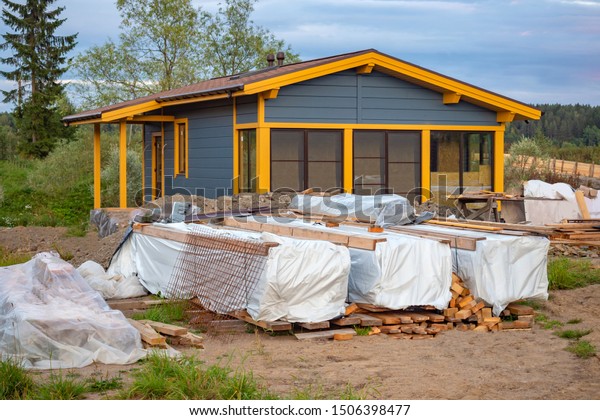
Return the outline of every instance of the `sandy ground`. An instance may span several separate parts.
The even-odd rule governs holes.
[[[532,330],[488,333],[449,331],[441,333],[432,339],[418,341],[397,339],[392,335],[378,335],[337,342],[326,340],[300,341],[290,335],[271,336],[263,332],[205,335],[205,350],[179,349],[186,354],[195,354],[208,365],[218,363],[237,369],[251,370],[260,382],[279,395],[289,396],[298,391],[312,389],[314,394],[336,398],[349,383],[362,397],[383,399],[600,399],[600,357],[581,359],[564,349],[570,342],[556,335],[536,324]],[[22,228],[0,229],[0,246],[10,251],[37,252],[57,248],[75,255],[71,261],[76,266],[88,258],[106,264],[121,235],[117,234],[100,240],[94,232],[84,237],[69,237],[63,228]],[[551,292],[550,300],[539,310],[551,319],[563,322],[580,318],[580,323],[566,326],[561,329],[591,329],[592,333],[584,337],[600,350],[600,284],[575,290]],[[100,377],[122,376],[126,382],[131,380],[130,371],[138,365],[126,366],[94,365],[73,371],[76,375]],[[102,398],[103,394],[91,397]]]

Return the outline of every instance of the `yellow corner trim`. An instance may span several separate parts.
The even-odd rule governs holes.
[[[276,99],[278,95],[279,91],[279,88],[273,88],[262,93],[263,98],[266,100],[272,99]]]
[[[512,122],[513,121],[515,117],[515,113],[513,112],[505,111],[503,112],[498,112],[497,115],[497,122],[502,123],[508,122]]]
[[[375,64],[373,63],[369,63],[364,65],[363,65],[356,68],[356,73],[359,74],[370,74],[375,66]]]
[[[128,122],[137,122],[141,123],[158,122],[171,122],[175,121],[175,116],[155,115],[135,115],[135,116],[127,118]]]
[[[175,119],[173,125],[174,137],[174,178],[180,175],[185,175],[185,178],[188,178],[189,174],[189,158],[188,151],[189,153],[188,122],[188,118],[182,118],[180,119]],[[183,156],[184,160],[183,165],[179,158],[180,156],[180,131],[179,129],[181,125],[184,125],[184,131],[185,135],[184,142],[184,152]]]
[[[453,92],[444,92],[443,95],[443,104],[447,105],[450,104],[454,104],[459,103],[459,102],[461,98],[461,94]]]

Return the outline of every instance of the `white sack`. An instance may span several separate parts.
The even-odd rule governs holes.
[[[432,305],[439,309],[446,308],[451,298],[452,262],[449,247],[436,241],[403,235],[386,234],[387,242],[378,243],[374,251],[351,249],[352,265],[349,282],[349,298],[350,302],[365,303],[392,309],[403,309],[410,306]]]
[[[493,305],[493,313],[497,316],[509,303],[523,299],[535,299],[548,300],[547,256],[550,241],[544,237],[534,236],[515,236],[489,233],[485,232],[470,232],[463,230],[440,228],[427,225],[418,227],[419,229],[449,233],[455,232],[461,235],[476,237],[483,237],[487,239],[477,241],[476,250],[472,251],[453,249],[451,254],[453,261],[454,270],[458,276],[462,278],[475,297],[483,298],[488,304]]]
[[[92,288],[100,293],[104,299],[122,299],[143,296],[149,294],[146,290],[140,283],[138,278],[135,274],[125,277],[118,275],[108,275],[99,263],[89,260],[80,265],[77,270],[83,278]]]
[[[575,200],[574,191],[572,187],[565,183],[560,183],[550,184],[540,180],[529,180],[524,183],[524,196],[529,197],[555,199]]]
[[[350,269],[350,256],[347,248],[324,241],[311,241],[286,238],[264,232],[261,237],[266,241],[277,242],[281,245],[271,248],[265,271],[248,304],[248,312],[254,319],[268,321],[284,320],[290,322],[318,322],[328,320],[344,314],[348,287],[348,276]]]
[[[0,353],[2,357],[20,361],[25,367],[45,369],[50,368],[78,368],[96,362],[108,364],[127,364],[135,362],[145,356],[138,331],[129,324],[122,312],[110,309],[102,297],[88,285],[73,267],[53,253],[37,254],[29,263],[0,268]]]

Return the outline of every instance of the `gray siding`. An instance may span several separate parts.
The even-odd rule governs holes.
[[[252,123],[256,123],[258,118],[257,109],[257,95],[253,95],[248,97],[244,97],[244,96],[236,98],[236,123],[239,124]]]
[[[365,75],[357,75],[354,70],[349,70],[281,88],[277,98],[265,102],[265,121],[270,122],[357,123],[368,124],[416,124],[439,125],[497,125],[495,112],[462,101],[457,104],[443,105],[441,94],[382,73],[376,72]]]
[[[170,110],[176,118],[188,118],[188,151],[189,179],[182,175],[173,178],[174,166],[174,141],[173,124],[165,124],[165,193],[169,195],[177,193],[201,195],[208,198],[232,194],[233,154],[233,115],[232,100],[220,100],[177,107]]]

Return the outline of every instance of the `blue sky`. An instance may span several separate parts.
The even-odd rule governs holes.
[[[526,103],[575,103],[600,105],[600,0],[260,0],[256,5],[253,20],[287,42],[305,60],[375,47],[382,52]],[[63,27],[64,34],[79,32],[77,53],[95,44],[103,44],[109,37],[118,38],[120,19],[113,0],[57,0],[56,5],[67,6],[62,16],[68,18]],[[211,12],[217,11],[219,1],[197,1],[193,3]],[[0,80],[0,89],[7,89],[7,81]],[[0,33],[6,32],[6,28],[0,24]]]

